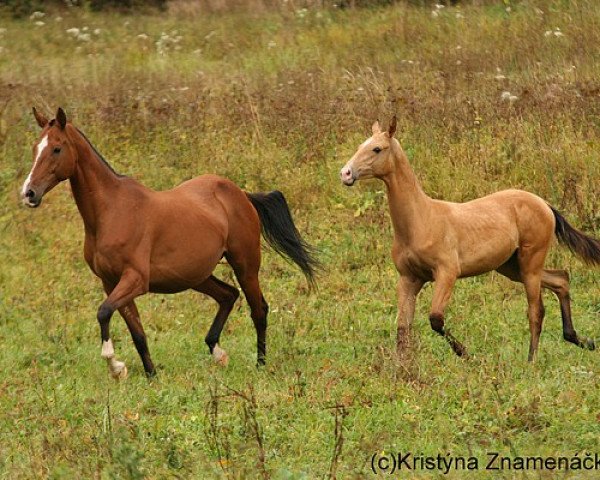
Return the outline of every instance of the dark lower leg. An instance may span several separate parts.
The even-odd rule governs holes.
[[[435,280],[433,297],[432,302],[432,307],[430,315],[430,322],[432,329],[444,337],[449,344],[456,355],[463,357],[467,356],[466,348],[444,327],[444,311],[449,302],[452,290],[457,277],[452,271],[440,271]]]
[[[267,303],[261,294],[261,308],[256,310],[253,309],[252,316],[257,335],[257,364],[260,366],[265,365],[266,361],[266,341],[267,319],[268,310],[269,308]]]
[[[592,350],[596,348],[593,340],[589,338],[580,338],[577,334],[572,321],[569,288],[569,276],[567,272],[563,270],[544,270],[542,276],[542,286],[550,290],[555,293],[560,303],[563,332],[563,339],[580,347]]]
[[[146,375],[149,377],[156,376],[156,371],[151,359],[147,343],[146,335],[140,320],[137,308],[134,302],[131,302],[130,304],[119,309],[119,311],[126,323],[133,340],[135,346],[142,361]]]
[[[456,355],[460,357],[466,357],[468,356],[466,348],[444,327],[444,319],[443,314],[437,313],[432,313],[429,318],[432,329],[444,337],[449,344]]]
[[[220,305],[217,313],[205,338],[205,342],[207,345],[211,354],[213,354],[213,350],[220,340],[220,336],[229,315],[239,295],[238,290],[234,287],[225,283],[213,276],[211,276],[199,287],[196,290],[213,298]]]

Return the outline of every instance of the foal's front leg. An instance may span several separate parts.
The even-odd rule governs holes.
[[[430,313],[430,322],[432,329],[444,337],[458,356],[467,356],[466,348],[444,327],[444,313],[451,296],[452,290],[457,278],[455,274],[440,272],[435,277],[434,289],[431,312]]]
[[[398,303],[397,330],[397,337],[396,341],[397,355],[400,357],[407,349],[410,345],[410,332],[414,316],[416,301],[417,296],[424,284],[422,280],[415,277],[407,276],[401,276],[398,281],[397,289]]]
[[[124,270],[123,274],[115,287],[111,288],[109,284],[103,281],[104,287],[108,294],[107,298],[101,305],[98,311],[97,316],[100,328],[102,343],[101,357],[106,359],[111,376],[116,379],[124,379],[127,375],[127,369],[124,363],[119,361],[115,358],[114,347],[110,338],[109,329],[110,321],[113,314],[116,310],[129,304],[136,297],[147,292],[147,284],[140,273],[132,269]]]

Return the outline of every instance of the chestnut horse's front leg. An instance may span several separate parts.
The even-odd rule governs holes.
[[[141,274],[135,270],[131,269],[127,269],[123,273],[120,280],[114,288],[110,288],[109,284],[103,281],[104,287],[108,294],[108,298],[102,303],[98,311],[97,316],[100,327],[102,346],[101,357],[106,359],[111,376],[116,379],[122,379],[127,377],[127,369],[124,363],[116,360],[113,345],[110,338],[109,329],[110,321],[114,311],[123,307],[132,302],[134,298],[147,292],[147,284]]]
[[[467,352],[464,346],[450,334],[448,330],[444,328],[444,313],[450,299],[453,287],[457,278],[455,274],[448,272],[438,272],[435,276],[434,290],[430,315],[430,322],[432,329],[444,337],[458,356],[467,356]]]
[[[398,281],[397,289],[398,305],[397,328],[397,338],[396,342],[397,354],[400,358],[410,346],[410,331],[414,316],[417,295],[424,285],[424,281],[415,277],[402,275]]]
[[[132,337],[134,343],[142,361],[146,374],[149,378],[157,375],[148,349],[146,335],[143,328],[135,302],[131,301],[129,304],[123,307],[119,308],[119,312],[125,321]]]

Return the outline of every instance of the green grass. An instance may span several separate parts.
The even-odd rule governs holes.
[[[419,299],[414,327],[414,362],[399,366],[394,359],[396,273],[390,259],[391,231],[382,184],[370,181],[348,190],[340,185],[337,172],[368,133],[372,120],[398,114],[400,139],[426,191],[434,197],[462,202],[507,187],[523,188],[541,195],[587,232],[600,236],[600,112],[598,108],[600,13],[593,2],[511,2],[511,12],[497,6],[446,8],[434,19],[430,10],[400,5],[377,9],[209,15],[184,15],[175,8],[169,14],[140,16],[61,11],[47,14],[41,27],[28,20],[0,20],[0,115],[0,475],[4,478],[327,478],[334,454],[336,406],[342,420],[343,445],[336,466],[338,479],[371,477],[370,458],[376,452],[477,456],[482,463],[491,450],[507,455],[581,456],[600,451],[599,353],[580,350],[563,341],[557,301],[546,294],[547,313],[537,362],[526,363],[529,336],[522,288],[495,274],[458,282],[448,314],[448,324],[473,355],[467,362],[454,356],[446,343],[431,332],[427,319],[432,287],[426,286]],[[59,185],[34,212],[21,206],[18,191],[32,164],[31,147],[39,133],[29,109],[33,104],[51,114],[60,104],[117,170],[159,190],[208,171],[226,176],[248,191],[282,189],[291,205],[300,231],[322,250],[326,268],[316,293],[309,293],[301,274],[270,251],[265,253],[260,281],[270,306],[267,368],[255,369],[255,336],[246,302],[240,299],[223,331],[222,344],[232,357],[227,369],[214,366],[202,340],[217,309],[212,300],[195,293],[143,296],[138,303],[159,376],[149,383],[122,320],[117,315],[110,326],[118,356],[128,364],[130,375],[122,384],[111,381],[101,357],[96,312],[104,297],[100,284],[83,262],[83,227],[67,185]],[[571,272],[574,322],[580,334],[599,338],[600,275],[562,250],[554,249],[547,263]],[[87,26],[91,41],[75,40],[65,29]],[[162,31],[182,39],[157,50]],[[519,97],[511,106],[499,98],[505,90]],[[228,267],[218,266],[217,277],[234,281]],[[528,472],[531,477],[551,478],[553,472]],[[494,472],[498,478],[515,478],[515,472]],[[544,35],[558,26],[565,36]],[[464,472],[450,471],[447,478],[464,478]],[[427,477],[431,472],[417,471],[407,477]],[[589,472],[573,472],[568,476],[586,478]],[[481,470],[468,478],[490,477]]]

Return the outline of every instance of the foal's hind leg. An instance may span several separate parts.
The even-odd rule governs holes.
[[[238,289],[220,280],[213,276],[211,276],[199,286],[195,290],[205,294],[216,300],[219,305],[219,309],[207,334],[205,341],[216,363],[226,367],[228,360],[228,355],[218,344],[223,327],[239,295]]]
[[[569,288],[569,277],[567,272],[563,270],[551,270],[543,269],[541,279],[541,286],[555,293],[560,303],[563,328],[563,335],[564,339],[581,347],[591,350],[595,350],[595,345],[592,339],[587,338],[583,340],[578,337],[573,326],[571,315]],[[522,280],[516,252],[507,262],[497,269],[499,273],[516,282],[522,282]]]
[[[434,289],[431,312],[429,317],[432,329],[444,337],[458,357],[468,356],[466,349],[448,330],[444,328],[444,312],[447,306],[451,296],[452,289],[457,278],[456,275],[448,273],[438,273],[435,278]]]
[[[582,348],[586,348],[594,351],[595,347],[594,341],[589,338],[583,339],[579,338],[573,326],[571,314],[569,288],[569,276],[567,272],[563,270],[544,270],[542,274],[542,286],[554,292],[558,298],[560,303],[563,331],[563,338],[568,341]]]
[[[521,280],[524,285],[527,297],[528,305],[528,315],[530,330],[530,345],[528,357],[528,361],[533,361],[538,348],[544,315],[544,309],[541,296],[543,264],[546,256],[547,247],[535,249],[532,247],[522,247],[517,252],[517,257]]]

